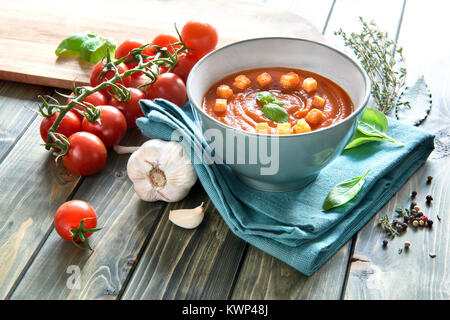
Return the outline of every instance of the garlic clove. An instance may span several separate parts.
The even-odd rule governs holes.
[[[116,153],[121,154],[125,154],[132,153],[136,151],[141,147],[137,146],[128,146],[114,145],[113,148]]]
[[[169,216],[169,220],[176,225],[183,228],[188,229],[192,229],[197,227],[202,221],[204,217],[204,212],[203,203],[196,208],[190,209],[184,209],[170,210]]]

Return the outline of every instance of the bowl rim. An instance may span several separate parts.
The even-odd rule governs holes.
[[[302,38],[286,37],[277,37],[263,37],[247,39],[231,43],[222,47],[215,49],[200,59],[193,67],[189,75],[186,83],[188,100],[193,106],[205,116],[223,128],[235,131],[252,136],[258,136],[275,137],[283,139],[287,139],[301,136],[306,137],[312,135],[317,135],[338,126],[342,125],[358,116],[367,105],[370,95],[370,81],[366,72],[356,60],[345,53],[329,45],[320,42]],[[290,40],[310,43],[324,47],[342,56],[351,62],[361,74],[363,76],[365,84],[365,93],[363,101],[348,117],[329,126],[305,133],[296,133],[287,135],[265,134],[247,131],[227,125],[210,116],[201,106],[197,106],[193,101],[190,90],[193,75],[198,68],[212,55],[227,48],[243,44],[244,43],[256,41],[260,41],[262,40]]]

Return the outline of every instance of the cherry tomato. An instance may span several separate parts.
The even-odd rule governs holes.
[[[126,40],[119,45],[116,50],[115,57],[117,59],[119,59],[125,56],[130,56],[130,54],[133,49],[141,47],[146,44],[146,42],[142,40],[138,39],[134,39],[130,40]],[[127,62],[127,60],[126,59],[124,63],[125,63],[129,69],[135,68],[137,66],[137,62]],[[137,78],[141,76],[142,74],[141,72],[137,72],[131,75],[132,78]],[[148,47],[142,51],[145,55],[144,50],[146,50]],[[154,55],[150,50],[151,54],[147,54],[150,55]]]
[[[93,67],[90,78],[90,86],[94,87],[101,83],[113,78],[115,74],[113,70],[110,70],[103,74],[100,79],[98,79],[104,67],[101,60]],[[115,83],[119,83],[127,87],[129,87],[131,81],[131,77],[126,77]],[[128,71],[128,67],[122,63],[116,66],[120,74],[124,73],[124,72]],[[109,87],[100,91],[101,92],[106,95],[110,95],[114,92]]]
[[[158,76],[157,80],[146,88],[146,94],[148,99],[163,98],[172,102],[177,105],[181,107],[185,102],[187,98],[186,87],[182,79],[177,75],[173,73],[165,73]]]
[[[60,123],[56,131],[56,132],[64,135],[68,138],[70,136],[74,133],[81,131],[81,121],[73,111],[68,111]],[[46,142],[48,137],[48,131],[51,127],[57,118],[60,112],[56,112],[56,113],[49,117],[43,118],[40,125],[40,135],[44,142]]]
[[[186,83],[188,77],[190,72],[193,67],[197,62],[199,59],[194,55],[190,53],[186,54],[187,53],[183,53],[178,56],[178,61],[176,65],[172,70],[172,72],[176,74],[182,78],[185,83]]]
[[[102,92],[98,91],[97,91],[82,100],[82,102],[86,102],[91,104],[95,106],[104,105],[108,104],[108,98]],[[81,122],[83,120],[84,116],[78,112],[74,110],[73,112],[77,115]],[[82,108],[84,107],[77,105],[73,108],[84,112],[86,110]],[[67,104],[71,102],[73,100],[69,98],[67,101]],[[88,86],[85,88],[91,89],[93,88]],[[71,96],[74,96],[74,93],[71,93]]]
[[[198,21],[188,21],[183,27],[181,33],[181,38],[184,43],[188,49],[193,51],[193,53],[199,58],[203,57],[206,54],[215,49],[218,42],[218,34],[216,29],[211,25],[207,23],[203,23]]]
[[[180,45],[174,46],[170,46],[170,44],[174,44],[175,43],[180,42],[179,39],[171,35],[167,34],[159,34],[153,39],[152,44],[152,45],[156,45],[162,47],[167,47],[170,53],[172,54],[178,49],[182,47]]]
[[[116,145],[122,140],[125,135],[127,128],[127,124],[125,116],[116,107],[110,106],[98,106],[101,112],[100,117],[100,123],[96,122],[90,122],[85,118],[82,123],[82,127],[83,131],[89,132],[95,135],[100,138],[106,147],[110,147]]]
[[[140,117],[144,116],[139,103],[139,99],[144,99],[145,97],[144,93],[140,90],[135,88],[128,88],[130,92],[130,101],[124,101],[120,102],[112,98],[111,101],[111,105],[115,107],[121,111],[124,115],[126,119],[128,129],[129,128],[136,128],[136,119]]]
[[[95,211],[89,203],[81,200],[72,200],[64,203],[57,209],[54,220],[55,231],[65,240],[79,242],[83,241],[90,248],[85,240],[91,236],[93,232],[97,231],[97,216]]]
[[[68,138],[70,145],[68,152],[62,158],[64,166],[73,174],[77,175],[86,176],[94,174],[101,170],[105,165],[107,157],[107,151],[103,142],[95,135],[88,132],[76,132]]]

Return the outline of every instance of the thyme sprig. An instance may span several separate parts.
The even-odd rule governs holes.
[[[342,37],[345,45],[351,48],[370,78],[371,82],[371,93],[380,111],[388,115],[396,106],[404,105],[408,107],[410,103],[399,101],[399,96],[405,85],[406,72],[405,61],[403,55],[403,49],[393,40],[389,38],[387,32],[381,32],[374,21],[367,22],[361,17],[359,17],[363,30],[359,33],[352,32],[349,36],[341,29],[333,33]]]
[[[387,233],[389,233],[392,238],[393,238],[398,235],[399,235],[399,233],[396,227],[390,221],[389,217],[386,215],[379,220],[379,221],[382,226]]]

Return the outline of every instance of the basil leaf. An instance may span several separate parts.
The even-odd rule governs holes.
[[[273,103],[269,103],[264,105],[262,109],[264,116],[265,116],[271,120],[277,122],[287,122],[289,115],[287,111],[283,108],[277,104]]]
[[[366,108],[361,118],[361,120],[357,121],[357,129],[352,137],[350,141],[347,145],[344,150],[347,150],[361,145],[369,142],[378,141],[390,142],[399,145],[403,146],[404,144],[386,135],[388,128],[388,122],[386,116],[381,112],[375,109],[371,108]]]
[[[264,92],[258,92],[257,95],[257,100],[263,104],[266,104],[277,101],[276,100],[276,97],[271,93],[267,91],[262,91]]]
[[[79,54],[80,58],[84,60],[92,63],[96,63],[106,56],[109,48],[109,53],[111,58],[115,57],[114,56],[116,47],[116,43],[109,39],[104,38],[94,33],[85,32],[87,33],[77,34],[69,37],[63,40],[55,51],[55,55],[59,56],[67,52],[74,52]]]
[[[81,45],[79,55],[80,53],[80,58],[84,60],[92,63],[96,63],[102,59],[107,54],[109,49],[110,58],[114,58],[116,47],[115,43],[107,39],[102,38],[98,36],[94,38],[90,38]]]
[[[325,212],[331,209],[342,205],[348,202],[356,196],[360,191],[365,181],[364,179],[370,171],[372,169],[367,169],[367,171],[361,176],[356,177],[344,180],[338,184],[330,191],[325,200],[322,207]]]

